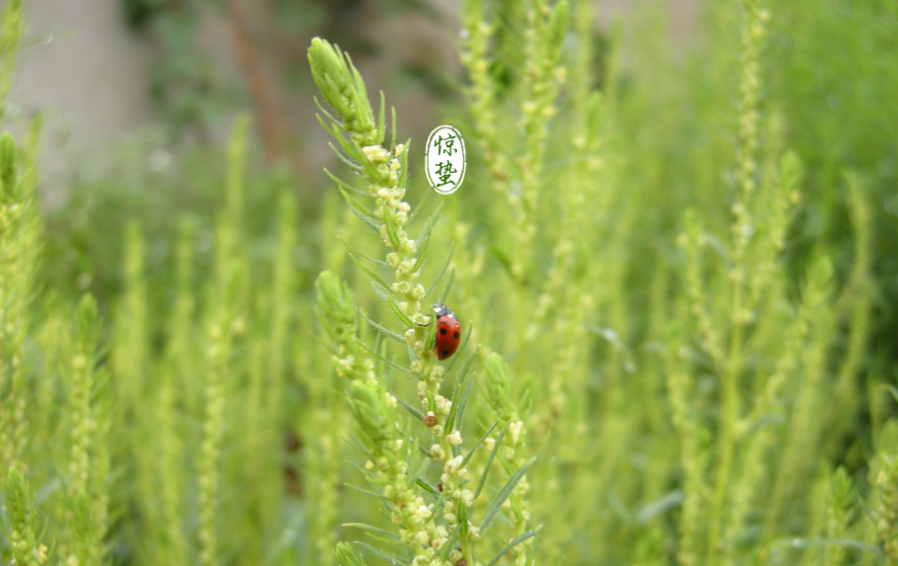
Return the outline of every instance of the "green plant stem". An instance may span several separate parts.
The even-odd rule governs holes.
[[[470,540],[467,535],[465,535],[460,537],[460,545],[464,559],[467,564],[474,564],[474,558],[472,542]]]
[[[727,371],[723,383],[723,410],[720,423],[721,427],[718,448],[719,458],[714,497],[712,504],[711,522],[708,541],[708,560],[713,564],[717,554],[722,512],[735,451],[735,427],[738,416],[738,378],[740,367],[743,325],[738,319],[734,324],[731,340]],[[734,291],[734,304],[737,317],[741,311],[742,287],[740,282]]]

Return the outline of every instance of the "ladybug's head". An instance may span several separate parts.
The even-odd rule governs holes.
[[[450,315],[454,316],[451,310],[446,306],[439,303],[431,305],[436,314],[437,318],[439,318],[446,315]]]

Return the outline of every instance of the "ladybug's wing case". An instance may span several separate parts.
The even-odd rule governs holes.
[[[436,344],[438,359],[442,360],[447,358],[454,354],[458,347],[460,335],[460,325],[456,318],[451,314],[443,316],[438,320]]]

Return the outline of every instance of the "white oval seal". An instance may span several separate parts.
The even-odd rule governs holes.
[[[425,167],[428,181],[435,191],[442,194],[450,194],[457,190],[463,182],[466,166],[466,156],[464,143],[461,135],[456,128],[448,125],[443,125],[434,129],[428,137],[425,153]]]

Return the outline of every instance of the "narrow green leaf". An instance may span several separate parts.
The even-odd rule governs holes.
[[[416,253],[420,254],[412,270],[414,272],[418,271],[424,264],[427,254],[431,238],[432,228],[440,215],[443,204],[442,202],[431,216],[427,224],[419,236],[416,242]]]
[[[385,350],[386,340],[379,334],[375,336],[373,348],[369,349],[359,338],[358,336],[353,336],[355,343],[359,344],[362,348],[379,353],[380,350]],[[385,366],[385,357],[381,356],[377,356],[379,357],[375,364],[375,369],[376,375],[386,375]],[[373,284],[373,288],[378,289],[377,285]]]
[[[413,439],[407,431],[401,430],[398,426],[394,426],[398,433],[403,436],[403,440],[407,440],[413,443],[417,449],[412,457],[413,461],[418,461],[419,459],[418,455],[422,455],[429,459],[428,460],[421,461],[422,467],[425,468],[430,464],[429,460],[433,458],[433,456],[431,452],[420,445],[417,438]],[[419,475],[412,464],[408,467],[412,472],[406,477],[416,480]],[[407,428],[412,425],[411,421],[406,421]],[[399,398],[393,395],[395,397],[396,397],[399,402]]]
[[[429,191],[426,191],[422,196],[418,204],[414,210],[410,214],[408,218],[409,224],[414,219],[421,210],[423,205],[427,198]]]
[[[459,372],[457,379],[457,381],[463,381],[467,373],[474,362],[479,351],[480,345],[478,345],[468,358],[465,361],[462,367]]]
[[[464,468],[475,452],[485,440],[493,431],[498,425],[499,421],[496,421],[492,427],[482,436],[465,457],[462,462],[459,468]]]
[[[335,123],[333,129],[328,129],[324,122],[319,115],[317,115],[320,124],[326,129],[339,144],[345,153],[345,155],[359,162],[363,159],[366,159],[360,148],[359,148],[345,138],[339,130],[338,132],[338,128],[342,129],[342,126]],[[335,152],[339,153],[332,145],[331,147]]]
[[[419,477],[416,481],[417,485],[418,485],[427,491],[434,495],[439,495],[439,491],[424,480]]]
[[[428,336],[425,342],[425,352],[429,352],[430,350],[434,349],[435,343],[437,324],[435,313],[431,315],[431,322],[429,326]]]
[[[384,552],[366,543],[358,541],[354,541],[353,544],[363,548],[372,554],[384,560],[390,564],[398,564],[409,565],[410,561],[397,555]]]
[[[449,254],[445,263],[443,267],[437,276],[425,295],[425,297],[430,295],[433,291],[439,282],[449,266],[453,255],[454,249],[454,242],[452,243]]]
[[[365,533],[368,539],[382,543],[390,544],[399,546],[403,548],[407,546],[400,540],[386,539],[388,538],[381,537],[373,533]]]
[[[675,490],[657,500],[643,506],[637,515],[638,524],[646,524],[657,516],[661,515],[680,504],[684,497],[682,490]]]
[[[535,456],[523,464],[511,477],[490,504],[481,523],[480,530],[484,532],[499,510],[501,506],[509,496],[514,488],[523,477],[535,461]]]
[[[418,238],[417,245],[417,249],[421,249],[422,242],[426,243],[429,239],[431,234],[432,228],[439,218],[443,206],[445,201],[440,203],[437,208],[428,220],[428,221]]]
[[[500,433],[496,441],[485,465],[484,470],[474,494],[474,499],[476,500],[481,492],[483,487],[484,486],[492,463],[498,451],[502,441],[510,425],[509,421]]]
[[[394,396],[399,404],[406,408],[409,413],[419,420],[423,422],[423,414],[405,401],[401,397],[394,395]]]
[[[445,288],[438,302],[444,305],[448,296],[453,284],[454,280],[455,268],[453,267],[449,275],[449,279]]]
[[[461,522],[459,522],[450,534],[447,540],[441,548],[438,556],[440,564],[444,562],[448,559],[448,555],[453,547],[458,538],[459,532],[461,528]]]
[[[337,239],[341,241],[349,250],[358,256],[362,258],[372,262],[383,267],[389,267],[385,261],[377,259],[362,253],[340,237],[341,236],[337,236]]]
[[[456,385],[454,389],[452,399],[453,405],[447,418],[446,431],[448,433],[452,431],[452,427],[458,407],[465,382],[465,378],[479,350],[479,346],[466,360],[456,380]]]
[[[385,135],[386,122],[385,117],[385,99],[383,91],[380,91],[380,106],[378,118],[377,129],[377,143],[382,145]]]
[[[370,459],[372,455],[370,452],[356,435],[352,434],[346,438],[350,445],[359,451]],[[353,465],[351,461],[349,465]]]
[[[325,130],[328,134],[335,138],[341,137],[341,135],[336,128],[339,127],[339,123],[327,112],[319,105],[319,107],[332,122],[330,124],[324,120],[320,114],[315,114],[320,124]]]
[[[526,532],[513,539],[489,562],[488,562],[486,566],[492,566],[496,564],[500,558],[513,548],[538,534],[542,527],[542,526]]]
[[[355,338],[355,341],[366,350],[377,358],[381,361],[395,369],[407,374],[412,375],[410,369],[401,366],[389,360],[383,356],[367,346],[364,342],[357,338]]]
[[[327,110],[323,106],[318,99],[317,96],[313,96],[313,99],[317,107],[334,125],[339,126],[341,125],[341,121],[336,118]]]
[[[430,451],[424,448],[420,443],[421,432],[420,429],[418,435],[414,440],[414,446],[419,454],[423,454],[426,458],[419,458],[416,467],[410,467],[411,473],[409,477],[414,479],[417,482],[427,471],[430,465],[433,455]],[[407,421],[407,426],[411,426],[411,421]]]
[[[387,391],[389,393],[395,398],[398,403],[408,410],[410,414],[419,420],[423,422],[423,414],[415,408],[402,399],[401,397],[397,395],[389,388],[385,384],[381,383]],[[429,455],[429,453],[425,453]]]
[[[370,211],[349,194],[346,190],[339,186],[338,188],[349,206],[361,214],[371,219],[376,222],[380,220]]]
[[[378,184],[385,184],[388,180],[388,174],[380,172],[377,167],[368,157],[361,147],[356,141],[352,141],[351,144],[358,156],[357,158],[367,179]]]
[[[526,566],[532,566],[534,562],[537,553],[541,545],[542,539],[537,539],[534,544],[533,544],[525,565]]]
[[[351,158],[361,165],[364,170],[372,169],[375,167],[371,163],[359,144],[353,141],[351,141],[341,135],[337,139],[347,156]]]
[[[343,485],[364,494],[369,495],[384,501],[388,502],[388,500],[383,496],[374,492],[367,490],[346,482]]]
[[[380,234],[380,225],[370,218],[369,216],[362,214],[354,208],[350,207],[351,212],[360,220],[373,232],[379,236]]]
[[[420,252],[415,252],[419,254],[412,269],[412,273],[419,271],[425,265],[429,249],[429,240]]]
[[[460,357],[461,356],[457,355],[464,351],[472,333],[473,329],[473,325],[469,323],[468,331],[463,334],[463,338],[461,343],[455,355],[449,365],[446,369],[446,375],[454,368],[454,366]],[[480,344],[475,351],[475,352],[479,350]]]
[[[402,436],[404,441],[403,447],[406,451],[410,448],[406,444],[411,441],[414,447],[409,452],[407,459],[408,469],[411,473],[408,477],[414,482],[418,477],[417,472],[419,469],[422,459],[422,455],[420,450],[421,446],[417,441],[417,439],[412,440],[409,433],[411,424],[410,420],[405,420],[405,430],[399,431]]]
[[[456,429],[461,430],[463,424],[463,420],[465,415],[466,407],[470,398],[474,382],[473,373],[471,379],[469,379],[466,387],[458,406],[458,408],[453,425]]]
[[[406,343],[404,339],[396,333],[391,331],[369,319],[363,314],[359,311],[360,316],[373,328],[377,330],[387,337],[404,344]]]
[[[324,171],[329,177],[332,180],[340,187],[350,192],[352,192],[364,197],[368,197],[369,195],[343,181],[330,172],[329,170],[325,168]]]
[[[392,216],[385,204],[382,206],[383,216],[383,221],[390,241],[394,249],[399,251],[400,244],[394,225]]]
[[[399,157],[400,165],[400,176],[398,180],[398,187],[407,188],[408,174],[408,156],[410,148],[411,138],[409,138],[405,145],[405,149]]]
[[[366,531],[378,533],[386,536],[392,539],[399,540],[399,536],[395,533],[369,525],[362,523],[347,523],[340,526],[345,527],[352,527],[359,528]]]
[[[390,292],[390,289],[384,281],[372,271],[366,267],[358,260],[353,252],[349,252],[349,255],[352,261],[374,281],[378,284],[382,286],[387,292]]]
[[[397,130],[397,123],[396,112],[395,107],[391,107],[392,120],[391,129],[391,142],[390,144],[391,150],[395,150],[395,145]]]
[[[361,166],[351,161],[340,151],[329,142],[328,144],[341,161],[342,161],[353,170],[360,173],[363,170]]]
[[[406,314],[402,312],[398,304],[391,298],[390,298],[388,302],[390,306],[394,313],[401,322],[408,328],[414,328],[415,326],[411,320]]]
[[[391,296],[392,292],[384,289],[378,284],[372,281],[372,287],[378,297],[385,302],[387,302]]]

